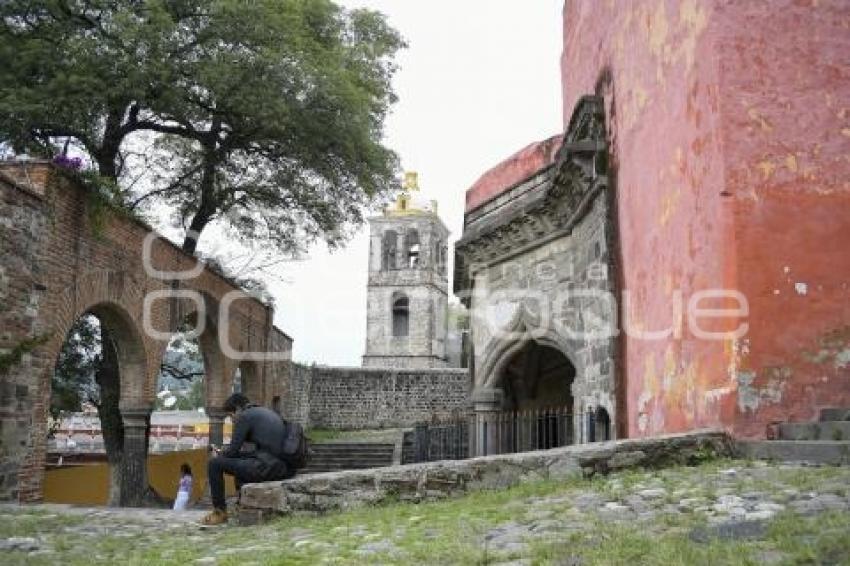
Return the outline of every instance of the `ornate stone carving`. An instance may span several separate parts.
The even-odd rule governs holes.
[[[493,263],[518,251],[541,243],[555,234],[568,233],[586,213],[596,194],[607,187],[607,147],[603,100],[595,96],[584,96],[577,104],[555,162],[549,169],[535,174],[547,173],[544,189],[535,195],[521,195],[505,203],[483,218],[472,221],[479,224],[462,237],[456,245],[455,280],[454,292],[459,294],[471,288],[472,277],[477,267]]]

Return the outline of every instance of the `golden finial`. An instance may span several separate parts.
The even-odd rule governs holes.
[[[403,184],[403,189],[406,191],[419,191],[418,177],[418,173],[414,171],[406,171]]]

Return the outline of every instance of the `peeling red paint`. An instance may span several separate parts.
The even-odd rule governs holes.
[[[773,420],[807,420],[816,418],[818,409],[829,406],[850,406],[850,367],[839,367],[835,359],[850,343],[850,275],[850,139],[841,132],[848,124],[850,100],[850,33],[850,4],[841,1],[797,2],[784,6],[743,3],[723,4],[717,15],[726,24],[718,31],[718,52],[722,77],[721,106],[724,120],[723,139],[725,168],[730,177],[726,187],[735,197],[734,225],[740,288],[750,299],[752,324],[749,336],[749,353],[738,365],[756,373],[755,386],[764,387],[771,379],[771,368],[784,367],[791,373],[781,402],[764,404],[753,411],[739,409],[734,426],[739,435],[764,436],[766,424]],[[764,163],[771,164],[769,176],[754,173]],[[758,60],[750,47],[755,38],[758,42]],[[753,126],[753,113],[765,122]]]
[[[720,82],[712,39],[712,2],[655,1],[624,4],[619,2],[567,1],[564,13],[563,95],[565,121],[579,96],[592,91],[605,96],[616,178],[623,286],[632,299],[629,315],[639,330],[657,330],[670,327],[672,294],[679,290],[686,302],[697,291],[731,286],[735,278],[734,250],[730,248],[729,205],[724,198],[723,149],[719,132],[722,126],[715,86]],[[632,337],[623,338],[627,432],[631,437],[730,424],[734,417],[734,394],[729,372],[732,349],[728,342],[699,340],[690,334],[686,322],[680,339],[648,340]]]
[[[845,2],[785,2],[661,1],[635,3],[568,1],[564,13],[565,46],[562,61],[565,121],[578,97],[599,87],[603,69],[611,75],[605,91],[616,171],[624,286],[633,294],[639,319],[649,329],[663,328],[669,321],[668,278],[686,295],[710,287],[739,289],[750,301],[749,332],[741,343],[711,343],[685,334],[682,339],[653,342],[626,338],[625,375],[629,435],[652,434],[720,424],[744,436],[763,436],[771,421],[814,418],[820,406],[850,405],[850,367],[835,362],[844,350],[833,340],[828,356],[817,345],[850,324],[850,139],[847,134],[850,100],[850,34],[850,6]],[[738,377],[752,374],[751,390],[738,392]],[[756,398],[754,409],[743,401]]]

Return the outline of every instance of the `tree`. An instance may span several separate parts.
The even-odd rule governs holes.
[[[361,222],[363,207],[383,197],[396,186],[397,156],[381,144],[383,121],[395,97],[391,85],[395,52],[405,44],[379,13],[366,10],[345,11],[328,0],[262,0],[102,1],[12,0],[0,6],[0,56],[6,63],[0,71],[0,139],[20,149],[52,156],[67,142],[89,156],[107,182],[123,182],[122,201],[133,209],[158,200],[171,204],[187,229],[182,247],[194,253],[200,233],[212,222],[219,219],[244,241],[270,243],[290,253],[321,236],[334,246],[342,241],[348,228]],[[130,138],[141,132],[156,133],[156,175],[142,183],[129,183]]]
[[[297,252],[319,237],[336,246],[345,238],[348,229],[363,221],[363,207],[383,198],[396,186],[397,156],[381,143],[384,119],[395,98],[390,82],[396,69],[393,58],[404,42],[379,13],[366,10],[344,10],[329,0],[10,0],[0,3],[0,142],[46,158],[76,152],[86,156],[117,205],[140,211],[157,201],[169,203],[186,229],[182,248],[194,254],[201,234],[212,222],[220,221],[245,243],[273,245],[284,253]],[[138,156],[137,146],[144,135],[154,136],[153,153]],[[101,361],[100,372],[116,371],[104,382],[118,382],[117,370]],[[152,162],[141,164],[142,175],[134,176],[133,161],[141,158]],[[103,343],[112,342],[104,331]]]

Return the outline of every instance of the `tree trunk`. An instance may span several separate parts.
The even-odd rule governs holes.
[[[121,482],[124,457],[124,430],[122,417],[119,405],[120,397],[120,376],[116,350],[114,344],[105,327],[101,324],[101,335],[102,361],[95,375],[96,382],[100,390],[100,402],[97,408],[100,421],[103,440],[109,466],[111,478],[109,500],[109,505],[114,506],[121,505],[122,481]]]
[[[200,184],[200,201],[198,209],[193,217],[181,248],[186,252],[194,255],[201,233],[205,227],[213,218],[218,211],[218,206],[215,195],[215,184],[216,166],[220,159],[215,148],[215,137],[212,137],[212,146],[205,146],[204,162]],[[214,123],[214,129],[218,127]]]
[[[149,488],[147,480],[147,437],[149,429],[150,413],[149,409],[131,409],[125,408],[122,412],[125,433],[124,444],[123,465],[121,469],[121,502],[122,506],[139,507],[146,505]]]
[[[101,324],[102,352],[102,360],[95,377],[100,390],[100,400],[98,411],[107,459],[110,469],[109,506],[143,506],[148,488],[146,470],[149,427],[149,411],[122,411],[120,407],[121,392],[119,367],[115,345],[105,327]],[[132,423],[129,429],[125,425],[126,421]]]
[[[200,235],[202,231],[212,218],[212,214],[203,213],[200,209],[193,218],[188,231],[184,239],[182,246],[183,251],[193,255],[195,254]]]

